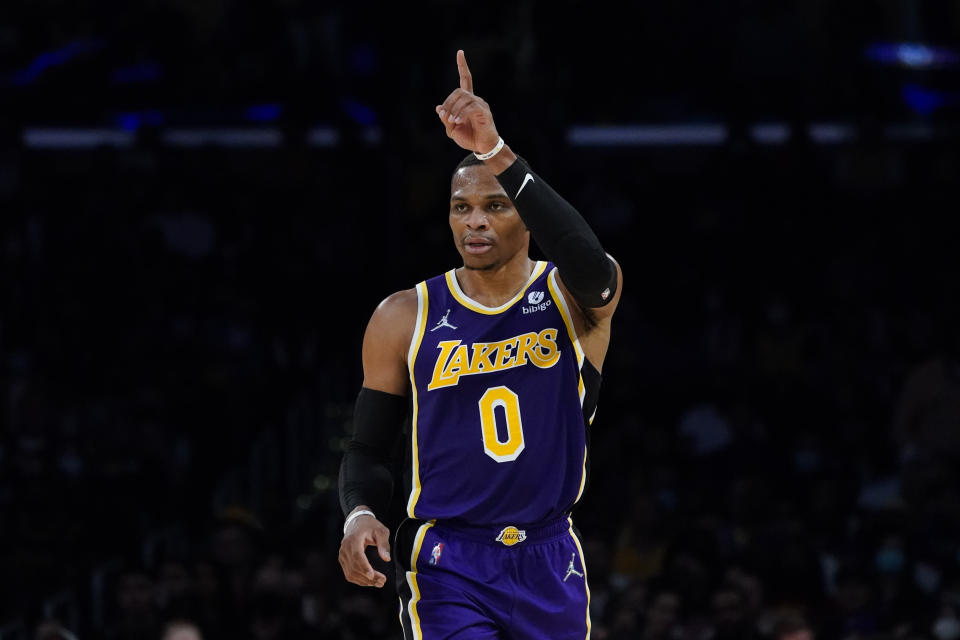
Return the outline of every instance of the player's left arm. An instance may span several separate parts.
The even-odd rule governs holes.
[[[598,238],[580,213],[522,160],[501,140],[494,123],[490,106],[473,92],[473,81],[463,52],[458,50],[457,57],[460,84],[436,110],[450,137],[461,147],[477,153],[484,153],[500,148],[492,157],[484,160],[508,195],[521,218],[548,258],[557,265],[566,298],[574,300],[588,332],[609,320],[619,301],[622,277],[620,266],[604,250]]]
[[[609,345],[611,318],[619,302],[622,289],[622,271],[616,261],[606,253],[597,237],[581,214],[517,156],[502,140],[497,131],[489,104],[473,92],[473,80],[463,51],[457,51],[457,60],[460,85],[435,109],[449,137],[464,149],[485,155],[499,148],[485,163],[492,171],[512,202],[517,212],[547,257],[557,265],[562,293],[572,308],[575,328],[585,355],[597,369],[601,368]]]
[[[612,315],[619,302],[622,286],[622,271],[616,260],[605,251],[599,239],[582,215],[518,157],[499,173],[497,167],[492,167],[498,181],[511,198],[519,215],[548,258],[557,265],[562,288],[567,299],[572,300],[584,316],[587,326],[591,328]],[[506,156],[499,164],[504,164],[510,160]]]
[[[601,370],[610,341],[612,317],[618,305],[622,291],[622,270],[616,260],[606,252],[590,226],[578,211],[520,159],[516,159],[498,174],[498,166],[492,167],[500,184],[511,198],[517,212],[547,257],[557,265],[561,293],[570,307],[575,330],[584,354],[597,370]],[[499,164],[509,162],[508,155]]]

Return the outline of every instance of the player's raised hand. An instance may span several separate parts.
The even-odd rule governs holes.
[[[499,139],[490,108],[484,100],[473,93],[473,80],[463,50],[457,50],[457,64],[461,86],[452,92],[442,104],[436,106],[435,111],[446,129],[446,134],[464,149],[478,153],[488,152],[495,147]]]
[[[380,588],[386,584],[386,576],[373,568],[366,556],[366,547],[371,546],[377,546],[380,558],[386,562],[390,562],[390,536],[389,529],[373,516],[364,515],[351,522],[342,540],[339,552],[339,561],[343,570],[345,578],[350,582],[361,586],[374,586]]]

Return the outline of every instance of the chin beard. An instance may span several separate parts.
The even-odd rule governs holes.
[[[494,262],[489,264],[478,266],[474,266],[464,263],[465,269],[470,270],[483,271],[487,271],[495,269],[498,265],[498,263]]]

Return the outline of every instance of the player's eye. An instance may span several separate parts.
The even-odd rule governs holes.
[[[462,203],[454,203],[452,206],[452,211],[456,213],[466,213],[469,209],[469,205],[461,202]]]
[[[492,211],[503,211],[506,207],[505,203],[496,201],[490,203],[488,208]]]

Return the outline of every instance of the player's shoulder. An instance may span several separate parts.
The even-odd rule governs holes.
[[[364,347],[365,351],[369,348],[379,351],[394,352],[401,356],[405,353],[414,331],[418,310],[417,294],[416,288],[398,291],[389,295],[380,302],[375,309],[367,326],[364,339]]]
[[[394,292],[383,299],[377,306],[373,314],[374,318],[390,322],[400,322],[407,319],[412,320],[416,318],[418,307],[418,296],[416,288],[411,288]]]

